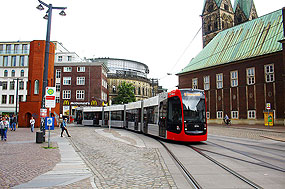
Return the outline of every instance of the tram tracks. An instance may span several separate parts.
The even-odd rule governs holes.
[[[192,146],[186,145],[188,147],[198,153],[205,158],[209,160],[216,165],[225,170],[229,173],[235,177],[239,179],[243,182],[249,185],[254,188],[258,189],[262,188],[262,187],[245,177],[235,171],[223,164],[211,157],[202,152],[200,149]],[[158,140],[167,151],[173,159],[177,165],[180,169],[187,180],[191,185],[194,188],[203,188],[201,183],[198,183],[198,182],[185,166],[183,164],[174,154],[162,141]]]

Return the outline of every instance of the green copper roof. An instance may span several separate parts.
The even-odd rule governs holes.
[[[255,19],[236,26],[223,31],[217,34],[197,56],[191,60],[189,64],[177,75],[192,71],[210,67],[250,58],[259,56],[275,52],[282,51],[282,44],[277,41],[284,39],[283,34],[282,10],[279,10]]]
[[[236,0],[234,4],[234,12],[235,12],[238,5],[239,5],[239,6],[244,13],[247,18],[249,18],[251,9],[254,3],[253,0]]]

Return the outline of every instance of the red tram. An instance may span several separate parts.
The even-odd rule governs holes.
[[[207,141],[206,105],[205,94],[203,90],[193,89],[177,89],[170,92],[161,93],[154,97],[140,101],[130,103],[123,105],[114,105],[102,108],[102,111],[94,108],[94,112],[91,107],[86,107],[79,110],[83,115],[82,123],[85,125],[93,125],[93,120],[95,115],[100,118],[99,123],[100,126],[122,127],[131,130],[136,131],[166,139],[176,141],[192,142]]]

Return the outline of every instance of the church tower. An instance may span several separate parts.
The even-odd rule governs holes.
[[[235,20],[234,21],[235,25],[237,25],[243,23],[247,21],[252,20],[258,17],[253,0],[235,0],[234,7]]]
[[[234,12],[230,0],[205,0],[204,3],[202,15],[202,27],[203,43],[203,47],[205,47],[219,32],[223,30],[231,27],[234,26]]]

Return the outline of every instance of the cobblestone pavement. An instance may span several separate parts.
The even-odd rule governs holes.
[[[90,166],[94,174],[94,178],[85,179],[62,187],[50,187],[53,188],[176,188],[175,183],[164,162],[158,149],[146,147],[134,147],[135,141],[123,135],[123,139],[129,141],[129,144],[117,141],[98,134],[95,130],[102,128],[86,127],[68,127],[72,137],[67,139],[73,144],[77,146],[76,150],[83,158],[89,167]],[[17,131],[8,131],[8,141],[0,141],[0,188],[9,188],[27,182],[40,175],[51,170],[60,160],[59,149],[44,149],[48,143],[37,144],[35,141],[36,133],[31,133],[29,128],[18,128]],[[279,127],[267,128],[263,126],[233,126],[209,125],[209,134],[253,139],[258,140],[271,139],[285,142],[285,127]],[[50,136],[59,135],[60,131],[57,127]],[[115,131],[112,135],[120,137]],[[58,146],[53,141],[51,146]]]
[[[38,144],[35,142],[36,134],[35,132],[32,133],[29,128],[19,128],[15,131],[8,131],[7,136],[7,141],[0,141],[0,188],[9,188],[22,183],[25,183],[31,180],[35,177],[44,173],[52,169],[60,160],[60,155],[58,149],[44,149],[43,147],[48,145],[46,143]],[[51,145],[56,146],[56,143]]]
[[[95,174],[95,183],[98,188],[177,188],[159,152],[159,150],[154,148],[138,147],[115,140],[110,139],[98,134],[93,127],[81,127],[80,129],[75,127],[69,127],[70,133],[72,133],[72,138],[70,139],[74,143],[91,166],[94,174]],[[108,133],[108,128],[104,130]]]

